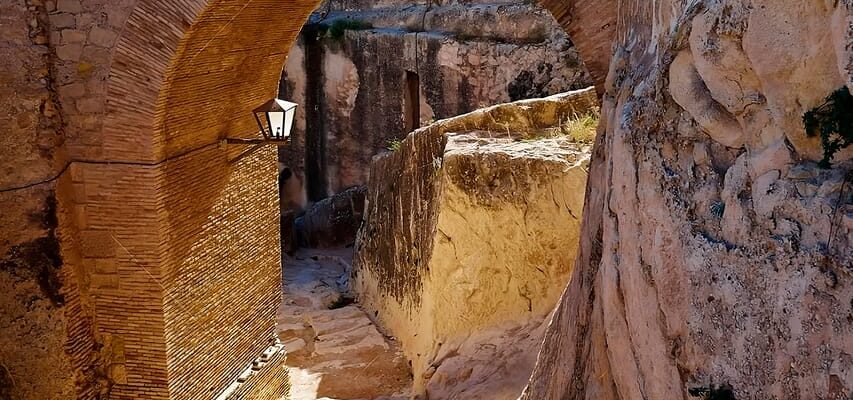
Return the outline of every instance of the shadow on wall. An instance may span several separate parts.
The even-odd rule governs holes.
[[[200,394],[205,390],[192,382],[205,381],[215,388],[223,388],[269,345],[266,339],[274,336],[272,325],[260,323],[244,324],[246,320],[265,321],[275,314],[280,301],[280,259],[276,180],[275,149],[268,147],[262,148],[234,162],[235,157],[250,150],[243,146],[229,146],[225,153],[218,147],[213,146],[170,161],[165,168],[165,199],[168,212],[166,222],[171,238],[163,267],[164,305],[167,345],[173,386],[176,392]],[[203,363],[190,362],[203,354],[210,359],[221,360],[219,368],[211,368]]]

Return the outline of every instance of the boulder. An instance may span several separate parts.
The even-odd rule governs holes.
[[[553,129],[577,116],[594,110],[598,102],[593,88],[582,91],[495,106],[436,123],[411,133],[397,150],[377,157],[371,166],[365,222],[358,236],[354,269],[354,289],[362,305],[387,333],[398,338],[413,366],[414,392],[435,398],[514,399],[519,395],[533,366],[547,317],[568,280],[575,258],[590,147],[567,136],[555,135]]]

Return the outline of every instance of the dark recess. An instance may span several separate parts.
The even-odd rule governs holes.
[[[735,400],[733,388],[727,384],[722,384],[718,386],[712,385],[705,387],[700,387],[692,388],[688,390],[689,395],[693,397],[700,397],[704,400]]]
[[[318,201],[326,197],[328,188],[326,169],[326,151],[327,139],[324,133],[324,110],[322,106],[324,102],[324,86],[321,81],[323,74],[306,74],[306,87],[314,90],[307,90],[305,109],[306,118],[305,145],[305,167],[307,194],[310,201]],[[310,23],[303,28],[303,35],[305,42],[305,64],[306,71],[322,71],[324,49],[319,33],[320,26]]]
[[[410,71],[405,71],[404,118],[407,132],[411,132],[420,127],[420,81],[417,73]]]
[[[45,201],[43,209],[31,216],[31,220],[41,224],[47,231],[47,236],[14,246],[5,254],[0,262],[0,270],[6,271],[22,280],[35,279],[43,293],[56,306],[64,305],[64,298],[61,292],[61,281],[59,274],[62,263],[59,242],[55,234],[55,229],[57,225],[56,208],[56,201],[54,196],[49,196]]]

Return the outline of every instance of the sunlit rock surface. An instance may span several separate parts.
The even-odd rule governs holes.
[[[564,136],[546,137],[546,130],[594,109],[598,103],[593,89],[496,106],[439,122],[411,133],[398,150],[376,157],[371,168],[365,224],[359,232],[354,269],[354,289],[362,305],[388,334],[398,338],[412,363],[415,393],[435,398],[514,399],[519,395],[533,366],[547,317],[567,282],[575,257],[587,170],[589,147]]]
[[[843,1],[623,1],[610,17],[619,21],[602,110],[602,124],[592,157],[578,262],[549,329],[524,399],[687,399],[690,389],[711,391],[728,384],[737,399],[849,399],[853,393],[853,309],[851,233],[851,149],[837,154],[829,171],[816,167],[822,150],[818,139],[806,137],[801,117],[842,85],[851,86],[851,5]],[[588,6],[592,2],[578,0],[567,3]]]
[[[277,333],[287,353],[286,365],[289,371],[291,387],[289,400],[341,399],[408,400],[411,380],[407,361],[400,350],[398,342],[383,336],[357,304],[353,304],[348,292],[351,250],[340,248],[321,250],[301,250],[285,258],[286,264],[283,273],[283,302],[278,315]]]

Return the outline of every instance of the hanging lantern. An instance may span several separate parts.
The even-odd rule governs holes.
[[[297,104],[280,99],[274,98],[253,110],[254,116],[265,141],[288,141],[291,133]]]

